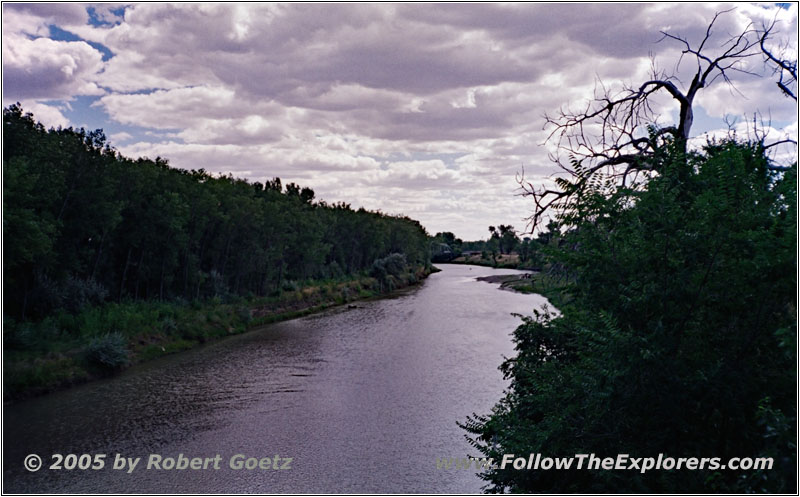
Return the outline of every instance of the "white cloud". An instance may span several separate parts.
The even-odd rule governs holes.
[[[798,124],[796,120],[790,125],[782,129],[778,129],[763,121],[756,118],[756,120],[740,120],[731,123],[730,128],[720,128],[704,132],[690,140],[689,146],[696,150],[702,149],[708,143],[732,138],[754,142],[761,142],[767,147],[767,155],[775,164],[788,166],[797,161]]]
[[[85,8],[79,4],[63,3],[3,3],[3,33],[23,34],[35,36],[47,36],[49,32],[49,25],[54,24],[62,26],[77,26],[84,25],[89,18]]]
[[[102,54],[85,42],[71,42],[55,41],[48,38],[40,38],[30,39],[25,36],[12,34],[4,34],[3,53],[3,79],[4,91],[18,99],[67,99],[79,95],[100,95],[104,92],[93,81],[95,75],[102,67]]]
[[[591,96],[597,79],[612,88],[639,83],[649,76],[651,53],[660,68],[688,82],[695,67],[686,56],[678,67],[681,45],[668,39],[656,44],[662,29],[695,41],[703,38],[709,19],[726,5],[686,4],[178,4],[149,3],[126,6],[123,16],[104,4],[90,6],[103,25],[88,24],[87,4],[3,4],[4,102],[20,100],[53,123],[65,118],[61,110],[41,103],[47,99],[69,99],[81,95],[100,95],[95,105],[107,113],[109,122],[146,128],[135,141],[129,133],[112,134],[112,143],[129,156],[168,157],[174,166],[230,173],[260,181],[275,176],[314,188],[318,198],[413,215],[432,231],[450,230],[465,238],[485,237],[488,224],[511,223],[521,229],[531,208],[529,200],[519,197],[514,175],[524,168],[529,179],[542,183],[556,170],[546,157],[555,150],[552,142],[545,145],[544,115],[569,104],[576,110]],[[697,102],[712,120],[728,115],[751,115],[757,108],[776,121],[796,123],[796,109],[777,93],[773,79],[734,74],[735,84],[744,96],[732,95],[721,81],[699,94]],[[736,10],[721,17],[710,47],[717,50],[720,40],[754,18],[756,25],[779,14],[781,34],[796,54],[797,5],[781,11],[773,5],[735,4]],[[48,40],[51,23],[108,49],[114,56],[103,62],[101,53],[87,43]],[[675,111],[674,103],[664,98],[653,109],[665,123]],[[764,72],[763,63],[756,57],[749,68]]]
[[[52,105],[48,105],[34,101],[21,101],[21,105],[25,112],[31,112],[39,122],[40,122],[47,128],[56,128],[60,127],[65,128],[73,125],[62,113],[63,109]]]
[[[109,141],[112,146],[116,147],[122,142],[128,141],[134,137],[128,132],[120,132],[112,134],[108,137]]]

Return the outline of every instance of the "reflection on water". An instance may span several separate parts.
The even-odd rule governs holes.
[[[436,458],[476,455],[455,423],[473,412],[486,413],[501,396],[505,383],[497,368],[504,357],[514,354],[510,334],[520,321],[510,313],[528,314],[546,302],[543,297],[498,290],[498,285],[474,281],[475,277],[516,271],[441,264],[443,271],[430,276],[423,285],[396,297],[359,303],[357,308],[338,308],[324,313],[268,326],[211,345],[132,368],[119,376],[4,408],[4,491],[9,492],[87,492],[144,493],[202,492],[315,493],[402,492],[479,493],[482,483],[471,470],[436,470]],[[180,453],[188,457],[223,457],[220,470],[145,471],[146,458],[151,452],[174,458]],[[105,468],[98,471],[56,471],[46,469],[50,454],[108,454]],[[231,470],[226,463],[235,453],[255,457],[292,457],[292,470]],[[143,460],[132,474],[111,469],[115,454]],[[30,474],[22,468],[22,459],[31,452],[45,458],[45,469]]]

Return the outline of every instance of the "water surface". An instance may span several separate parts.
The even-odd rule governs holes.
[[[456,423],[473,412],[486,413],[501,396],[506,384],[497,368],[505,356],[514,355],[510,334],[520,321],[512,313],[529,314],[547,301],[542,297],[499,290],[498,285],[474,280],[478,276],[515,273],[519,271],[444,264],[421,285],[394,297],[356,303],[357,308],[340,307],[323,313],[268,326],[206,346],[135,367],[117,376],[4,408],[4,492],[227,493],[479,493],[483,483],[472,471],[437,470],[436,458],[477,455]],[[146,458],[152,453],[168,456],[208,457],[221,456],[221,470],[145,471]],[[105,468],[97,471],[54,471],[46,468],[52,453],[107,454]],[[227,462],[235,453],[253,457],[292,457],[291,470],[231,470]],[[143,459],[132,474],[111,469],[115,454]],[[46,467],[32,474],[23,469],[22,461],[30,452],[43,456]]]

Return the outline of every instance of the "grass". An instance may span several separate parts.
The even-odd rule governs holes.
[[[484,258],[480,255],[462,256],[456,258],[448,262],[452,264],[462,264],[473,265],[496,268],[511,269],[528,269],[525,264],[520,262],[519,254],[514,253],[509,254],[498,254],[495,261],[489,254],[488,258]]]
[[[534,293],[545,296],[551,304],[558,308],[568,304],[571,300],[566,282],[561,279],[556,279],[544,272],[533,272],[535,273],[521,274],[493,275],[481,277],[477,278],[483,281],[487,281],[500,284],[500,288],[510,290],[521,293],[530,294]]]
[[[204,343],[244,332],[258,326],[303,316],[352,301],[372,297],[419,282],[430,274],[430,269],[419,268],[398,276],[391,276],[391,285],[382,285],[373,277],[359,276],[340,280],[293,282],[296,288],[268,297],[213,299],[202,302],[173,301],[169,302],[147,301],[112,303],[85,309],[73,315],[64,311],[35,323],[3,320],[3,339],[4,402],[12,401],[49,392],[113,374],[133,365],[192,348]]]
[[[547,298],[550,303],[557,309],[561,309],[571,301],[571,297],[567,290],[567,284],[561,280],[557,280],[545,273],[536,273],[531,279],[517,280],[502,284],[501,286],[509,286],[514,290],[523,293],[534,293],[539,294]]]

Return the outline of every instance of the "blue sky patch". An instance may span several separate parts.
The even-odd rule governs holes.
[[[102,54],[102,60],[106,61],[113,57],[114,55],[109,49],[102,44],[86,40],[68,31],[62,29],[55,25],[49,25],[50,35],[50,39],[57,41],[61,41],[76,42],[81,41],[87,43]]]
[[[123,143],[116,143],[111,136],[126,133],[131,136],[125,141],[131,143],[142,141],[154,141],[153,130],[145,127],[122,124],[111,119],[99,103],[100,97],[92,96],[78,96],[68,102],[62,101],[46,101],[42,103],[59,108],[64,116],[77,128],[83,127],[88,130],[103,129],[113,147]],[[155,131],[156,136],[181,131],[176,129],[172,130]]]

